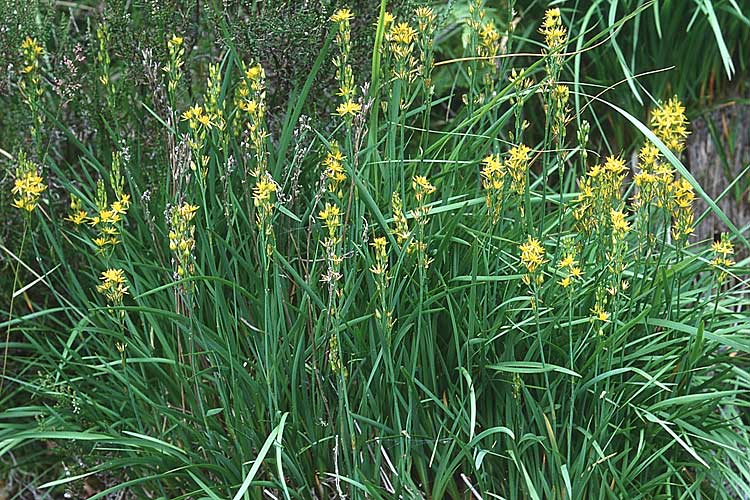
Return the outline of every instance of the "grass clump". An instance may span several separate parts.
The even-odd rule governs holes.
[[[328,35],[304,83],[291,95],[279,128],[270,127],[265,61],[242,58],[231,44],[211,61],[201,91],[186,91],[193,64],[182,33],[168,35],[150,73],[151,98],[132,111],[159,123],[159,146],[152,149],[115,117],[104,115],[106,140],[86,143],[50,110],[55,97],[41,83],[37,109],[47,128],[65,136],[76,153],[61,154],[41,135],[9,157],[23,214],[21,249],[2,248],[13,260],[14,280],[1,326],[5,336],[0,451],[11,478],[33,473],[32,489],[99,498],[122,490],[143,498],[394,498],[703,498],[749,494],[746,358],[750,347],[744,261],[734,262],[735,245],[748,246],[742,231],[734,227],[717,242],[691,241],[694,199],[706,196],[679,160],[689,128],[678,98],[654,104],[648,125],[612,105],[643,136],[638,145],[619,145],[606,157],[591,148],[590,107],[573,112],[566,75],[575,53],[560,9],[546,11],[535,55],[511,59],[528,65],[510,67],[514,27],[494,22],[480,0],[467,11],[468,42],[459,60],[436,60],[435,51],[446,13],[423,7],[408,15],[392,16],[382,4],[374,37],[370,80],[356,73],[350,59],[353,9],[333,11]],[[315,127],[305,115],[316,91],[335,94],[328,127]],[[115,62],[101,56],[99,89],[105,102]],[[335,72],[336,90],[317,89],[316,76],[327,67]],[[623,158],[632,147],[641,148],[634,176]],[[579,92],[585,103],[602,98]]]

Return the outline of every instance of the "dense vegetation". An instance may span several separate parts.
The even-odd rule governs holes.
[[[750,424],[747,407],[750,320],[747,290],[747,228],[737,228],[681,162],[691,130],[686,108],[718,99],[719,88],[742,92],[747,70],[741,62],[750,23],[733,1],[689,3],[593,2],[586,7],[472,0],[430,6],[420,2],[304,2],[296,9],[282,2],[31,2],[5,1],[0,57],[9,74],[0,86],[2,117],[0,348],[3,357],[0,396],[0,498],[251,498],[747,498],[750,494]],[[706,47],[706,64],[686,62],[674,73],[657,71],[684,54],[649,49],[658,37],[675,36],[686,22],[695,26],[685,38]],[[698,241],[693,229],[711,213],[728,229],[713,241]],[[701,91],[700,81],[726,82]],[[705,214],[694,211],[698,199],[709,207]]]

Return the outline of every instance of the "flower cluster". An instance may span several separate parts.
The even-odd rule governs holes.
[[[394,226],[392,233],[396,238],[397,243],[401,245],[409,239],[411,235],[408,225],[408,222],[404,212],[402,199],[399,193],[396,190],[392,195],[391,205],[393,214]]]
[[[483,159],[481,172],[482,184],[485,191],[486,204],[491,214],[493,224],[496,223],[501,219],[505,190],[505,185],[506,169],[501,160],[499,155],[489,155]]]
[[[43,178],[39,175],[37,167],[33,162],[27,159],[26,155],[23,151],[18,154],[14,185],[11,190],[13,197],[12,206],[30,213],[35,209],[37,205],[42,192],[46,191],[46,186]]]
[[[388,279],[388,265],[387,242],[385,237],[376,237],[371,244],[375,252],[375,264],[370,267],[370,271],[375,275],[379,277],[379,281],[377,283],[379,288],[384,287]]]
[[[124,177],[122,173],[122,164],[127,161],[128,156],[126,151],[118,151],[113,154],[112,165],[110,171],[110,180],[112,189],[115,195],[115,200],[109,204],[107,190],[103,179],[99,179],[97,183],[96,201],[96,212],[91,216],[83,209],[81,200],[74,195],[71,195],[70,211],[67,220],[79,227],[86,220],[90,226],[95,229],[96,234],[92,241],[97,248],[97,252],[102,253],[112,249],[120,243],[121,226],[126,216],[130,206],[130,195],[125,193],[124,186]]]
[[[226,122],[224,118],[223,104],[223,100],[221,96],[222,82],[222,77],[219,65],[215,64],[209,64],[206,91],[204,95],[204,103],[208,117],[208,122],[222,134],[226,131]]]
[[[111,62],[109,54],[109,48],[111,40],[111,35],[109,25],[105,22],[101,22],[97,27],[96,32],[96,36],[98,43],[95,59],[98,73],[99,73],[99,81],[104,88],[106,99],[110,112],[114,111],[115,105],[115,86],[110,76],[110,68]]]
[[[128,293],[128,287],[125,279],[123,269],[108,269],[102,272],[100,277],[101,283],[96,288],[99,293],[103,294],[110,303],[115,304],[121,304],[124,296]]]
[[[713,266],[720,269],[719,274],[719,281],[723,281],[724,278],[727,272],[720,268],[726,269],[734,265],[734,261],[730,256],[734,255],[734,248],[727,233],[722,233],[721,238],[713,243],[711,248],[714,254],[714,258],[711,262]]]
[[[326,190],[331,193],[334,193],[338,198],[342,198],[343,194],[341,189],[343,183],[347,178],[344,168],[344,162],[346,158],[342,153],[338,144],[336,141],[332,141],[328,153],[323,161],[323,165],[327,181]]]
[[[259,228],[266,238],[266,251],[267,255],[271,255],[273,251],[273,228],[271,222],[275,202],[274,197],[279,187],[268,172],[264,172],[256,183],[253,189],[253,198],[256,209],[256,221]]]
[[[496,58],[500,52],[500,34],[493,20],[487,16],[481,0],[477,0],[469,6],[470,17],[469,24],[476,39],[476,55],[479,59],[479,66],[482,74],[483,82],[487,86],[491,85],[498,70]]]
[[[337,204],[326,203],[323,210],[319,212],[318,217],[323,223],[326,230],[326,236],[323,242],[326,254],[327,272],[322,276],[321,281],[328,284],[329,288],[329,292],[332,300],[337,299],[336,284],[341,278],[340,266],[343,260],[341,253],[340,244],[342,240],[339,230],[341,226],[341,210]],[[336,307],[332,305],[329,311],[332,317],[336,315]]]
[[[521,262],[525,267],[528,273],[532,274],[536,273],[545,262],[545,251],[539,240],[528,235],[527,241],[519,245],[519,248],[521,252],[520,259]]]
[[[193,220],[200,207],[186,203],[182,203],[169,209],[167,213],[167,222],[169,226],[169,248],[174,254],[174,260],[176,264],[176,274],[178,280],[194,274],[194,262],[193,251],[195,247],[195,225]]]
[[[267,168],[266,148],[265,141],[267,134],[265,122],[266,104],[265,72],[261,64],[254,64],[243,68],[242,78],[235,94],[235,102],[238,112],[235,116],[235,133],[240,134],[243,128],[247,131],[250,149],[255,155],[256,165],[251,172],[252,176],[258,178]]]
[[[545,38],[545,43],[550,51],[554,51],[564,46],[567,41],[567,29],[562,25],[561,14],[559,7],[546,10],[545,17],[539,31]]]
[[[649,126],[654,133],[673,153],[678,154],[684,149],[686,139],[689,134],[687,128],[688,122],[685,113],[685,108],[677,97],[673,97],[663,104],[652,111]]]
[[[393,24],[388,33],[387,39],[389,42],[390,51],[394,58],[393,75],[396,79],[409,82],[413,80],[416,61],[412,54],[415,46],[415,42],[417,38],[417,32],[406,22],[402,22]]]
[[[339,86],[337,95],[341,97],[341,101],[336,110],[337,115],[351,119],[355,115],[361,111],[361,105],[355,101],[356,91],[353,72],[349,60],[351,49],[351,32],[350,21],[355,17],[349,8],[337,10],[329,20],[337,26],[336,43],[338,50],[338,54],[333,60],[336,70],[336,76]]]
[[[41,126],[45,117],[41,111],[41,99],[44,92],[41,83],[41,75],[40,68],[41,60],[44,55],[44,50],[37,40],[27,36],[24,40],[21,45],[22,67],[20,72],[22,77],[18,85],[24,101],[29,108],[32,117],[31,136],[35,143],[38,143]]]
[[[610,156],[606,160],[604,165],[595,165],[590,168],[585,176],[579,180],[580,193],[577,199],[577,205],[573,214],[580,228],[587,234],[604,229],[600,224],[601,221],[609,221],[609,228],[615,222],[622,224],[618,215],[613,216],[612,211],[622,211],[622,202],[621,191],[626,169],[624,161],[620,158]]]
[[[205,146],[207,133],[214,125],[209,114],[205,113],[202,106],[194,105],[182,114],[183,121],[188,121],[190,137],[188,144],[193,156],[190,166],[193,171],[198,170],[201,180],[206,178],[209,158],[202,153]]]
[[[184,39],[174,33],[167,42],[169,56],[169,60],[164,70],[167,75],[167,89],[170,103],[174,104],[178,85],[182,77],[182,67],[184,63],[185,50],[184,47]]]
[[[524,194],[526,187],[526,181],[530,165],[531,157],[531,149],[523,144],[511,147],[505,165],[511,180],[511,189],[520,196]]]
[[[693,205],[695,198],[694,189],[687,180],[676,175],[675,171],[664,159],[656,145],[649,141],[644,144],[639,153],[639,170],[633,178],[638,189],[634,197],[635,208],[642,209],[652,204],[665,210],[666,216],[671,217],[672,225],[671,230],[674,241],[679,244],[684,244],[692,233],[694,220]],[[650,127],[656,136],[675,154],[679,154],[685,147],[685,140],[688,134],[685,109],[676,97],[652,112]]]
[[[685,178],[680,178],[672,183],[671,211],[672,213],[672,235],[675,242],[682,243],[693,233],[694,229],[693,224],[694,220],[693,205],[695,198],[695,194],[692,186]]]
[[[563,288],[568,288],[575,280],[579,280],[583,277],[583,272],[576,259],[575,250],[572,248],[568,248],[565,252],[564,256],[557,264],[558,269],[566,275],[557,283]]]
[[[415,16],[417,23],[417,43],[419,50],[419,66],[418,71],[419,75],[422,79],[426,91],[431,95],[433,91],[432,78],[432,72],[434,68],[434,35],[436,28],[437,17],[432,8],[423,6],[416,9]]]

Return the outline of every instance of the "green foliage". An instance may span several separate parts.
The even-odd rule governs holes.
[[[735,263],[734,245],[749,245],[679,161],[687,132],[684,111],[676,99],[654,105],[648,122],[602,98],[613,123],[639,139],[622,145],[589,125],[599,119],[592,89],[574,79],[576,34],[554,10],[546,13],[542,33],[536,18],[512,28],[510,10],[487,13],[481,0],[462,11],[421,11],[423,23],[408,8],[391,23],[384,8],[367,7],[378,22],[339,10],[295,61],[266,54],[263,48],[298,36],[282,37],[283,22],[249,23],[251,8],[302,24],[331,17],[333,5],[310,9],[210,3],[188,4],[116,17],[128,3],[108,3],[103,16],[109,31],[88,25],[80,77],[55,86],[64,73],[63,53],[43,56],[42,128],[38,140],[22,133],[34,114],[14,79],[5,100],[22,114],[10,129],[4,207],[25,193],[42,196],[33,211],[13,210],[13,238],[3,242],[10,284],[0,304],[4,354],[0,412],[0,459],[10,478],[22,474],[35,490],[99,498],[122,490],[143,498],[394,498],[728,498],[748,494],[747,356],[750,349],[746,259]],[[720,242],[690,241],[696,195],[732,229]],[[600,142],[616,151],[641,152],[633,178],[620,157],[593,149]],[[583,52],[627,24],[623,19],[580,43]],[[58,44],[75,57],[75,42],[47,42],[48,54]],[[368,58],[357,51],[378,32]],[[455,58],[430,65],[432,51]],[[523,47],[525,55],[492,59]],[[37,172],[50,188],[39,188]]]

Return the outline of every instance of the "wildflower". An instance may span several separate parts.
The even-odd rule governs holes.
[[[722,233],[721,238],[713,243],[711,248],[715,255],[712,264],[717,267],[722,267],[726,268],[731,267],[735,262],[729,257],[734,254],[734,249],[728,234],[726,233]]]
[[[352,11],[348,8],[343,8],[338,10],[331,16],[330,21],[337,23],[347,22],[351,21],[354,17]]]
[[[349,115],[354,116],[361,111],[362,107],[359,103],[355,103],[349,100],[338,105],[336,112],[337,116],[345,117]]]
[[[578,205],[573,212],[574,217],[583,231],[589,234],[596,230],[602,230],[596,221],[608,221],[611,228],[616,222],[620,233],[630,229],[622,214],[615,214],[613,218],[612,210],[620,212],[622,201],[621,189],[626,169],[623,159],[616,157],[608,157],[603,165],[595,165],[590,167],[586,175],[579,180],[579,194],[577,198]]]
[[[338,50],[338,54],[333,58],[333,63],[336,68],[336,77],[339,85],[337,95],[342,96],[342,102],[337,108],[336,114],[340,116],[354,115],[360,111],[354,101],[356,91],[353,72],[349,60],[351,49],[351,34],[350,21],[354,16],[350,9],[340,9],[331,17],[331,21],[336,24],[338,29],[335,40]]]
[[[125,279],[123,269],[108,269],[101,273],[100,279],[102,283],[96,286],[97,291],[102,294],[112,303],[117,304],[121,303],[124,295],[128,293],[128,287]]]
[[[418,73],[422,77],[424,87],[430,95],[433,91],[431,75],[434,68],[434,35],[436,28],[435,24],[437,17],[432,9],[428,7],[420,7],[415,10],[415,17],[417,21],[417,27],[418,35],[417,44],[419,51],[419,69]]]
[[[482,185],[485,190],[486,204],[492,215],[492,220],[495,224],[500,218],[502,211],[506,169],[500,159],[499,155],[488,155],[482,162],[483,167],[480,173],[482,178]]]
[[[18,84],[23,100],[28,107],[32,117],[31,134],[33,141],[38,144],[40,130],[44,120],[44,115],[41,110],[42,106],[42,98],[44,91],[42,85],[41,71],[40,70],[41,60],[44,55],[44,50],[37,40],[27,36],[20,45],[22,62],[20,73],[21,73],[21,79]]]
[[[169,54],[169,60],[164,70],[168,77],[167,91],[170,101],[174,103],[178,84],[182,78],[182,67],[184,63],[184,57],[185,53],[183,37],[173,34],[167,41],[167,46]]]
[[[557,282],[562,288],[566,288],[572,284],[572,280],[570,276],[567,276],[564,278]]]
[[[426,177],[422,176],[414,176],[412,179],[412,187],[415,193],[415,197],[420,204],[425,200],[426,196],[434,193],[436,189],[429,181]]]
[[[347,178],[345,172],[343,163],[345,156],[343,155],[337,142],[333,141],[330,146],[330,150],[327,154],[323,162],[325,173],[327,180],[327,190],[335,194],[340,198],[342,198],[341,185]]]
[[[192,252],[195,246],[195,225],[192,221],[200,207],[186,203],[171,207],[167,212],[167,220],[169,227],[169,248],[175,255],[176,273],[179,280],[191,274],[194,269]]]
[[[408,222],[404,214],[402,201],[398,192],[394,192],[392,196],[392,207],[394,223],[395,226],[391,233],[395,236],[399,246],[409,239],[411,233],[408,227]]]
[[[266,177],[262,177],[256,184],[253,189],[254,206],[267,211],[271,204],[271,195],[276,192],[277,188],[276,184]]]
[[[405,81],[411,81],[413,77],[412,71],[416,62],[412,56],[412,54],[417,33],[408,23],[399,23],[393,25],[388,33],[389,46],[395,60],[393,72],[395,78]]]
[[[374,265],[370,267],[370,272],[377,276],[384,276],[387,280],[387,262],[386,237],[376,237],[371,244],[375,251],[375,259],[376,261]]]
[[[85,210],[78,210],[73,212],[64,219],[67,220],[78,226],[84,224],[88,215]]]
[[[255,157],[255,165],[251,170],[251,175],[258,178],[267,168],[266,145],[265,141],[267,134],[265,121],[266,103],[265,72],[260,64],[253,64],[248,67],[243,64],[243,76],[235,93],[234,103],[237,109],[245,113],[235,113],[234,128],[235,134],[239,135],[244,129],[248,135],[248,143]]]
[[[13,196],[12,206],[30,213],[35,209],[42,192],[46,191],[46,186],[42,177],[38,174],[36,165],[27,158],[24,152],[20,152],[17,159],[16,176],[11,192]]]
[[[574,256],[572,253],[568,253],[558,264],[559,269],[560,268],[572,268],[576,265],[576,261],[574,260]]]
[[[327,240],[328,244],[332,244],[338,241],[336,234],[337,227],[340,227],[341,221],[341,211],[337,204],[326,203],[324,209],[319,214],[319,218],[324,224],[328,231],[328,238]]]
[[[603,322],[608,322],[610,316],[608,312],[604,310],[603,306],[598,303],[590,310],[593,315],[594,319]]]
[[[630,226],[625,217],[625,214],[620,210],[611,209],[610,214],[610,220],[612,227],[614,233],[620,237],[626,233],[630,230]]]
[[[532,274],[536,272],[541,267],[545,261],[545,251],[539,240],[528,235],[527,241],[519,246],[521,253],[520,259],[522,264],[526,267],[527,271]]]
[[[214,126],[223,134],[226,128],[226,124],[224,119],[223,102],[221,98],[222,76],[218,64],[210,64],[204,101],[206,108],[206,117],[204,126],[209,127],[209,125]]]
[[[672,216],[673,220],[672,233],[673,237],[676,242],[681,242],[689,236],[693,231],[693,222],[694,216],[692,206],[695,196],[692,186],[686,179],[680,178],[672,184]]]
[[[583,276],[583,272],[581,268],[577,266],[574,266],[570,268],[570,273],[571,277],[579,279]]]
[[[567,30],[562,26],[560,8],[554,8],[552,9],[548,9],[545,13],[545,17],[539,31],[545,36],[545,43],[550,50],[554,50],[564,45],[567,39]]]
[[[509,152],[509,156],[506,162],[506,167],[511,179],[511,189],[519,196],[524,194],[526,186],[526,179],[530,164],[530,157],[531,149],[522,144],[513,147]]]
[[[649,123],[650,127],[654,133],[673,153],[678,154],[684,149],[686,139],[689,134],[687,127],[688,122],[685,113],[685,108],[676,96],[652,111],[652,115]]]

